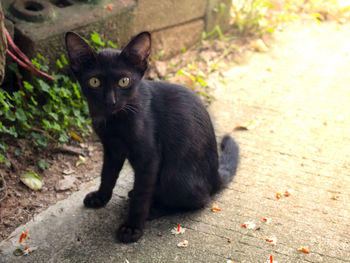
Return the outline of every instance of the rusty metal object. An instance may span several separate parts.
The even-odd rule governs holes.
[[[4,16],[2,10],[1,1],[0,4],[0,84],[1,84],[4,78],[5,74],[6,54],[7,44],[5,33],[4,30]]]

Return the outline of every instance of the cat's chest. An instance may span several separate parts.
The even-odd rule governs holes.
[[[140,127],[143,126],[139,124],[141,121],[136,118],[123,118],[112,116],[113,117],[97,118],[93,118],[93,127],[95,131],[101,139],[106,137],[113,138],[118,138],[123,140],[127,140],[128,138],[133,137],[140,133]]]

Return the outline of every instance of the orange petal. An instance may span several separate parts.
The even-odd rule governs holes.
[[[105,5],[105,8],[111,11],[113,10],[113,9],[111,5],[107,5],[106,7]]]
[[[305,253],[309,254],[310,252],[307,248],[303,247],[302,247],[297,250],[300,251],[301,251]]]
[[[212,205],[212,211],[222,211],[222,209],[218,207],[214,202]]]

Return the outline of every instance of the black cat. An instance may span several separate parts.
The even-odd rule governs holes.
[[[148,65],[148,58],[151,48],[151,35],[147,32],[141,33],[132,39],[122,51],[107,49],[96,52],[80,37],[71,31],[65,35],[71,68],[81,85],[83,92],[87,98],[94,129],[104,146],[104,159],[99,190],[88,194],[84,200],[85,207],[98,208],[104,206],[110,199],[119,173],[127,157],[135,173],[134,187],[130,195],[130,204],[128,218],[118,229],[117,236],[121,242],[135,242],[142,236],[145,223],[151,208],[157,207],[169,209],[196,209],[205,206],[213,195],[231,181],[236,170],[238,161],[238,147],[230,136],[224,136],[221,146],[223,152],[219,164],[216,140],[213,127],[207,111],[199,99],[187,88],[169,83],[141,80]]]

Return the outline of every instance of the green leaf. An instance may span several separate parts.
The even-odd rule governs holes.
[[[107,42],[108,46],[109,46],[116,49],[117,48],[117,44],[116,44],[111,41],[109,41]]]
[[[72,84],[75,96],[80,100],[81,98],[81,94],[79,89],[76,83],[74,83]]]
[[[36,144],[40,147],[46,147],[47,145],[47,141],[46,137],[43,136],[37,133],[33,132],[32,131],[31,136],[32,138],[34,143]]]
[[[105,44],[101,39],[98,33],[96,32],[95,32],[91,34],[91,40],[96,44],[103,47],[105,46]]]
[[[0,153],[0,163],[6,163],[4,164],[8,167],[11,167],[12,163],[11,165],[11,161],[10,163],[5,156],[6,155],[4,155]]]
[[[43,159],[40,159],[38,162],[38,167],[43,171],[51,167],[51,164],[47,162]]]
[[[22,108],[18,108],[20,109],[17,109],[15,114],[17,119],[22,122],[26,121],[27,119],[27,117],[25,113]]]
[[[18,149],[14,150],[14,155],[17,157],[21,156],[22,154],[23,156],[23,151],[22,151]]]
[[[39,108],[30,104],[29,103],[28,107],[31,113],[32,114],[38,116],[42,113],[41,112]]]
[[[38,60],[39,58],[44,64],[46,61],[46,60],[44,56],[42,56],[39,52],[37,55]]]
[[[32,171],[25,173],[21,178],[20,180],[27,186],[31,189],[35,191],[40,190],[41,190],[43,185],[42,180],[37,174],[36,172]]]
[[[51,88],[50,87],[47,83],[40,79],[39,78],[38,82],[42,91],[49,92]]]
[[[26,81],[23,81],[23,85],[25,89],[32,93],[34,89],[34,88],[31,84]]]
[[[40,64],[37,60],[37,58],[32,59],[31,61],[35,66],[36,68],[40,70],[41,69],[41,65]]]
[[[58,121],[58,114],[53,112],[49,112],[49,115],[56,121]]]
[[[52,105],[48,104],[46,104],[43,106],[43,110],[47,113],[50,113],[52,110]]]
[[[12,126],[8,128],[7,127],[3,127],[3,131],[8,134],[14,136],[16,139],[18,136],[18,134],[14,126]]]
[[[158,59],[159,58],[162,57],[165,53],[165,51],[164,50],[160,50],[157,54]]]
[[[13,122],[16,120],[16,117],[14,113],[10,110],[9,110],[5,112],[5,116],[7,120],[9,120]]]
[[[61,133],[58,140],[60,143],[65,143],[69,141],[69,138],[66,133]]]
[[[56,64],[61,70],[63,67],[63,66],[60,60],[58,59],[57,58]]]
[[[68,62],[64,54],[61,54],[60,59],[61,57],[61,60],[64,65],[68,65]]]
[[[8,149],[8,147],[6,143],[2,141],[0,141],[0,151],[6,152]]]
[[[13,96],[14,100],[17,105],[22,105],[23,103],[24,98],[23,98],[25,95],[26,94],[22,91],[16,91],[18,92],[13,92]]]
[[[4,163],[6,159],[6,157],[2,154],[0,152],[0,163]]]

